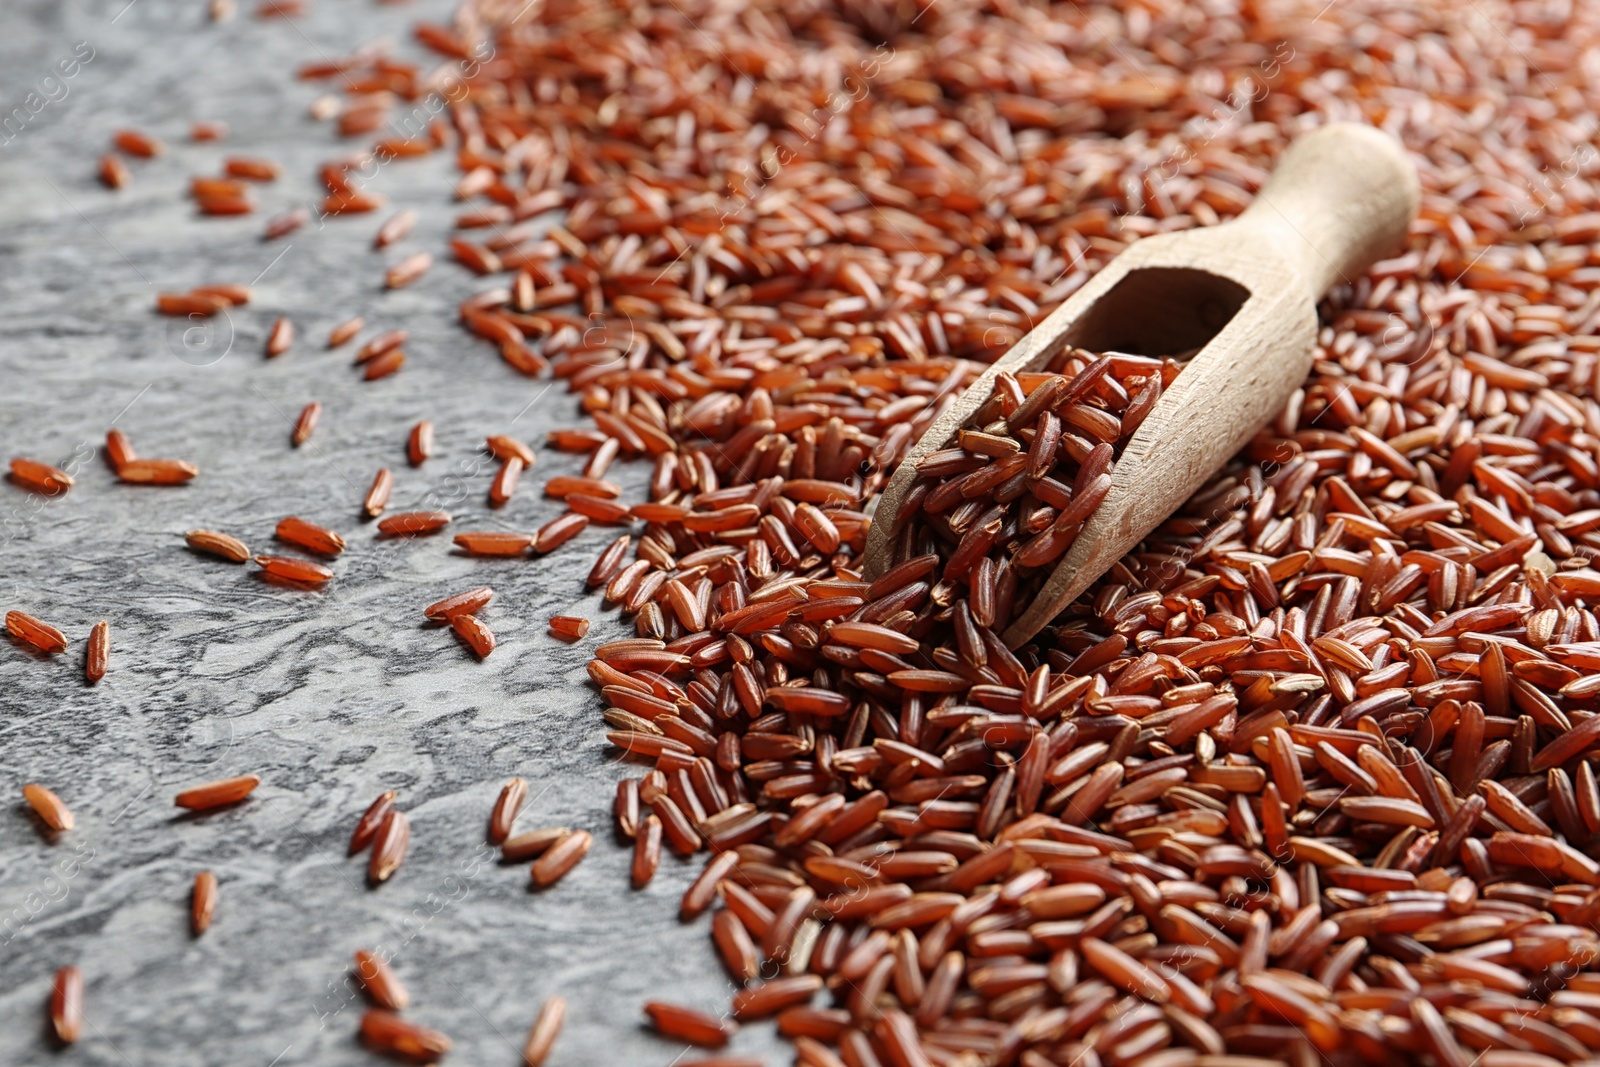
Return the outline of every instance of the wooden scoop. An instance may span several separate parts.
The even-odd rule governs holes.
[[[1342,123],[1325,126],[1294,141],[1272,176],[1243,215],[1220,226],[1149,237],[1132,244],[971,384],[910,450],[881,495],[865,553],[865,576],[874,578],[892,564],[901,502],[915,482],[917,460],[946,446],[990,394],[997,374],[1039,371],[1066,346],[1160,357],[1198,349],[1118,456],[1108,493],[1032,602],[1002,636],[1011,648],[1023,644],[1173,512],[1280,411],[1309,371],[1317,327],[1316,303],[1335,281],[1349,281],[1399,245],[1418,207],[1420,192],[1414,168],[1398,141],[1370,126]]]

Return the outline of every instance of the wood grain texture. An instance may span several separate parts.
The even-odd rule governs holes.
[[[1297,139],[1245,214],[1221,226],[1145,238],[1122,253],[979,377],[909,451],[879,500],[866,554],[866,575],[875,577],[890,564],[900,504],[915,481],[917,459],[945,447],[989,395],[996,375],[1040,370],[1067,345],[1163,356],[1203,344],[1128,443],[1117,462],[1110,491],[1026,611],[1004,633],[1012,648],[1027,641],[1172,512],[1279,411],[1309,370],[1317,324],[1315,304],[1335,281],[1352,279],[1401,242],[1421,196],[1414,169],[1396,140],[1370,127],[1338,122]]]

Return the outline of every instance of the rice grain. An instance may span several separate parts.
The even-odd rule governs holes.
[[[390,966],[386,958],[366,949],[356,949],[354,955],[353,972],[367,995],[377,1007],[395,1012],[403,1011],[410,1003],[409,994]]]
[[[496,531],[473,531],[459,533],[454,536],[453,543],[469,555],[488,557],[512,557],[525,555],[535,541],[531,535]]]
[[[394,289],[401,288],[411,284],[420,278],[432,266],[433,258],[432,253],[418,252],[406,257],[392,265],[385,274],[385,288]]]
[[[292,447],[298,448],[308,441],[315,429],[322,410],[321,403],[313,401],[307,404],[298,415],[292,430],[291,437]]]
[[[363,379],[369,381],[377,380],[390,376],[399,371],[405,362],[406,355],[403,349],[392,349],[365,363],[363,371]]]
[[[480,660],[485,659],[496,648],[496,638],[488,626],[471,613],[462,612],[450,615],[448,622],[457,636],[474,654]]]
[[[375,1008],[367,1011],[362,1018],[359,1030],[361,1039],[371,1050],[396,1056],[419,1063],[429,1063],[448,1052],[452,1044],[449,1038],[441,1032],[407,1021],[390,1011]]]
[[[69,646],[65,635],[58,629],[20,610],[9,610],[5,616],[6,628],[13,638],[43,653],[52,654],[64,651]]]
[[[130,180],[130,174],[126,165],[118,156],[112,153],[107,153],[100,158],[98,169],[99,178],[103,184],[112,189],[119,189],[125,187]]]
[[[594,842],[588,831],[578,830],[564,837],[549,847],[533,865],[531,873],[533,885],[537,888],[546,888],[558,881],[580,862]]]
[[[267,358],[273,358],[283,354],[292,346],[294,340],[295,332],[293,323],[285,317],[280,317],[274,323],[269,332],[265,345],[265,354]]]
[[[429,620],[437,622],[448,622],[455,616],[461,614],[473,614],[485,607],[494,597],[493,588],[486,586],[481,586],[453,595],[428,606],[424,610],[424,614]]]
[[[154,485],[179,485],[187,483],[198,476],[199,468],[195,465],[184,460],[135,458],[122,463],[117,469],[118,479],[131,484]]]
[[[95,684],[103,678],[107,669],[110,645],[109,622],[102,619],[93,626],[86,646],[85,669],[85,677],[89,684]]]
[[[106,432],[106,457],[113,471],[117,471],[128,462],[137,458],[126,435],[120,430],[113,428]]]
[[[66,966],[56,972],[49,1006],[51,1026],[55,1039],[62,1044],[72,1044],[80,1038],[83,1021],[83,981],[80,969],[75,966]]]
[[[27,489],[47,496],[51,496],[63,493],[74,484],[74,479],[66,472],[50,465],[29,459],[19,457],[10,461],[11,476],[14,483]]]
[[[408,436],[407,445],[408,462],[414,467],[420,466],[432,453],[434,438],[433,424],[428,420],[422,420],[413,426]]]
[[[335,574],[328,568],[315,562],[290,557],[266,555],[258,555],[253,558],[269,577],[302,584],[318,584],[331,580]]]
[[[128,155],[148,159],[163,154],[165,147],[162,142],[150,135],[131,129],[121,129],[114,132],[112,142],[117,149]]]
[[[692,1008],[660,1001],[647,1001],[644,1006],[644,1012],[649,1017],[654,1028],[665,1037],[690,1044],[712,1049],[724,1047],[738,1029],[738,1024],[730,1019],[721,1018]]]
[[[395,872],[403,861],[410,843],[410,823],[404,812],[391,808],[385,815],[373,837],[367,875],[369,883],[376,885],[387,881]]]
[[[246,544],[233,537],[213,530],[196,529],[188,532],[185,536],[186,542],[191,549],[235,563],[244,563],[252,557]]]
[[[365,325],[363,317],[357,316],[343,321],[332,328],[327,339],[326,347],[332,349],[340,347],[355,337]]]
[[[278,539],[315,553],[330,556],[341,554],[346,546],[344,539],[335,532],[294,516],[281,519],[275,528],[275,535]]]
[[[198,937],[205,933],[213,920],[217,898],[218,883],[214,874],[209,871],[201,871],[196,875],[192,889],[190,917],[192,935]]]
[[[377,531],[380,536],[390,537],[397,536],[419,536],[433,533],[449,524],[451,520],[449,513],[441,511],[399,512],[379,520],[377,524]]]
[[[552,616],[549,622],[550,629],[553,634],[565,640],[576,641],[586,636],[589,631],[591,625],[589,620],[581,617],[569,616]]]
[[[507,838],[501,845],[502,858],[509,862],[519,862],[535,858],[541,855],[554,844],[568,836],[572,831],[566,827],[552,827],[526,832]]]
[[[349,842],[348,855],[355,855],[365,849],[372,841],[392,810],[397,794],[395,790],[388,790],[379,795],[364,812],[357,822]]]
[[[490,818],[487,838],[490,844],[500,845],[508,838],[517,815],[520,811],[527,794],[527,782],[519,777],[512,777],[503,788],[495,804]]]
[[[523,1048],[523,1067],[540,1067],[546,1061],[563,1025],[566,1011],[566,1001],[562,996],[554,995],[544,1000]]]
[[[376,518],[385,510],[392,493],[394,481],[392,473],[388,468],[380,468],[375,474],[372,482],[364,498],[362,508],[364,514],[370,518]]]
[[[181,791],[175,797],[175,805],[192,811],[205,811],[238,803],[248,797],[260,783],[260,776],[251,774],[232,778],[213,781]]]
[[[54,792],[43,786],[30,783],[23,787],[23,796],[46,827],[55,832],[64,832],[74,828],[75,820],[72,813]]]

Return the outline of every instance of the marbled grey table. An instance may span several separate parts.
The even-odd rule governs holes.
[[[231,23],[210,24],[203,0],[13,0],[0,10],[0,118],[22,108],[0,139],[0,455],[76,462],[77,487],[49,501],[0,482],[0,609],[22,608],[64,628],[74,647],[47,660],[0,639],[0,1064],[335,1065],[376,1062],[354,1039],[364,1001],[344,984],[354,948],[386,948],[414,999],[408,1014],[453,1036],[452,1064],[513,1065],[541,999],[560,992],[571,1006],[553,1064],[670,1064],[683,1050],[641,1028],[640,1003],[652,994],[719,1011],[731,991],[700,925],[679,926],[675,903],[699,866],[668,857],[653,885],[634,893],[608,811],[619,767],[606,749],[584,648],[625,628],[581,588],[595,549],[615,533],[595,529],[541,562],[468,560],[452,555],[447,537],[378,543],[356,509],[378,466],[396,471],[395,508],[442,502],[465,528],[532,529],[557,513],[532,478],[504,511],[487,510],[483,435],[506,431],[532,441],[579,418],[566,391],[518,377],[453,323],[454,303],[484,285],[444,258],[414,289],[382,291],[383,264],[417,248],[442,253],[451,204],[446,158],[388,165],[372,187],[425,215],[413,238],[384,254],[370,250],[377,216],[338,219],[270,245],[257,239],[265,215],[315,196],[314,168],[342,147],[305,109],[322,87],[292,80],[297,65],[384,38],[411,55],[410,22],[447,17],[453,0],[380,7],[369,0],[320,0],[296,22],[255,20],[249,0]],[[264,551],[276,520],[293,513],[336,527],[352,542],[326,592],[289,591],[186,550],[181,533],[198,525],[233,532]],[[562,823],[596,833],[589,859],[550,892],[530,893],[526,865],[500,866],[482,845],[486,817],[503,780],[518,773],[532,784],[521,827]],[[235,151],[278,159],[286,177],[261,191],[262,213],[242,219],[198,219],[185,196],[187,181]],[[397,788],[414,825],[411,855],[394,880],[373,891],[344,847],[356,816],[383,788]],[[413,335],[403,372],[372,384],[320,343],[333,323],[355,312]],[[486,614],[501,647],[480,664],[449,633],[423,625],[419,606],[485,581],[499,592]],[[157,291],[254,278],[256,299],[202,335],[152,313]],[[97,453],[113,419],[143,454],[195,460],[203,475],[183,489],[118,484]],[[65,1051],[45,1040],[45,1007],[54,970],[72,962],[86,975],[86,1034]],[[113,130],[128,124],[165,138],[166,156],[132,163],[133,184],[114,194],[95,181],[95,163]],[[233,810],[184,817],[171,800],[187,784],[254,771],[265,780],[252,799]],[[20,799],[27,781],[49,784],[76,813],[78,828],[51,842]],[[207,867],[221,879],[216,923],[201,939],[188,934],[189,885]],[[114,633],[110,673],[94,688],[82,681],[83,639],[101,617]],[[403,462],[405,428],[426,416],[439,430],[436,456],[417,471]],[[588,642],[572,647],[547,636],[546,618],[569,610],[598,620]],[[302,340],[280,360],[262,359],[263,334],[278,313],[296,320]],[[288,420],[312,398],[326,408],[311,445],[291,451]],[[785,1060],[769,1025],[741,1032],[731,1048]],[[191,145],[187,126],[201,117],[230,124],[227,142]],[[93,53],[69,80],[46,81],[80,41]],[[578,459],[545,452],[535,476],[577,471]],[[619,468],[615,476],[637,488],[646,472]]]

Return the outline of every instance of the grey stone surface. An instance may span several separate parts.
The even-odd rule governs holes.
[[[256,239],[265,215],[315,196],[314,168],[341,146],[305,113],[320,87],[291,79],[297,64],[387,37],[408,54],[411,21],[448,16],[450,0],[381,7],[365,0],[323,0],[295,23],[240,17],[219,27],[206,21],[203,0],[13,1],[0,10],[0,111],[25,108],[0,150],[0,454],[72,463],[79,482],[64,498],[45,500],[0,482],[0,607],[25,609],[65,629],[73,647],[49,660],[0,642],[0,1064],[211,1065],[365,1064],[375,1060],[353,1040],[363,1003],[342,984],[355,947],[387,949],[414,999],[409,1014],[454,1036],[453,1064],[513,1064],[540,1000],[561,992],[571,1006],[553,1064],[671,1063],[683,1050],[640,1028],[640,1004],[650,993],[717,1010],[731,992],[700,925],[679,926],[675,902],[699,866],[669,858],[648,890],[627,888],[628,853],[610,833],[609,802],[617,778],[584,669],[585,647],[624,630],[582,591],[582,577],[609,532],[595,529],[543,562],[471,561],[452,555],[447,537],[380,544],[356,509],[376,468],[394,468],[396,509],[438,500],[467,528],[531,529],[557,513],[532,480],[503,512],[483,502],[491,472],[476,449],[487,432],[530,438],[579,419],[566,392],[520,378],[453,324],[453,304],[483,284],[444,258],[414,289],[382,291],[383,263],[420,248],[441,252],[451,206],[445,158],[387,166],[373,188],[425,215],[414,237],[384,254],[369,248],[378,216],[343,219],[270,245]],[[340,529],[352,543],[325,592],[287,590],[186,550],[181,533],[198,525],[230,531],[265,551],[277,519],[293,513]],[[502,867],[480,845],[492,800],[512,773],[532,783],[522,827],[561,823],[594,831],[598,845],[568,880],[542,895],[529,892],[526,866]],[[278,159],[286,177],[261,191],[262,213],[242,220],[199,219],[184,195],[187,181],[235,151]],[[357,814],[384,788],[397,788],[415,827],[411,856],[392,882],[372,891],[344,845]],[[351,314],[411,331],[410,360],[398,376],[371,385],[321,342],[329,327]],[[448,632],[422,625],[420,605],[483,581],[499,591],[486,616],[502,644],[480,664]],[[151,311],[157,291],[255,278],[256,300],[199,335]],[[116,483],[97,452],[113,419],[144,455],[188,457],[203,475],[184,489],[139,488]],[[52,973],[71,962],[85,971],[87,1028],[78,1046],[52,1050],[43,1026]],[[170,145],[161,159],[132,162],[132,186],[114,194],[93,178],[110,132],[126,124],[156,133]],[[182,786],[249,771],[265,778],[252,800],[232,810],[184,817],[171,801]],[[77,829],[50,840],[20,800],[27,781],[50,785],[77,814]],[[187,933],[189,885],[207,867],[221,879],[216,924],[198,941]],[[82,681],[84,638],[101,617],[112,624],[111,670],[97,688]],[[406,428],[424,416],[438,426],[437,456],[418,471],[403,463]],[[599,619],[588,643],[569,647],[547,636],[545,619],[569,610]],[[302,338],[286,357],[264,361],[261,341],[278,313],[296,321]],[[312,398],[326,408],[311,445],[289,449],[289,419]],[[189,144],[188,123],[198,118],[225,120],[233,135],[218,145]],[[42,83],[82,40],[94,55],[69,81]],[[750,1027],[732,1048],[779,1057],[770,1027]],[[537,475],[577,471],[577,459],[545,452]],[[59,96],[28,114],[29,92]],[[645,470],[618,471],[636,487]]]

